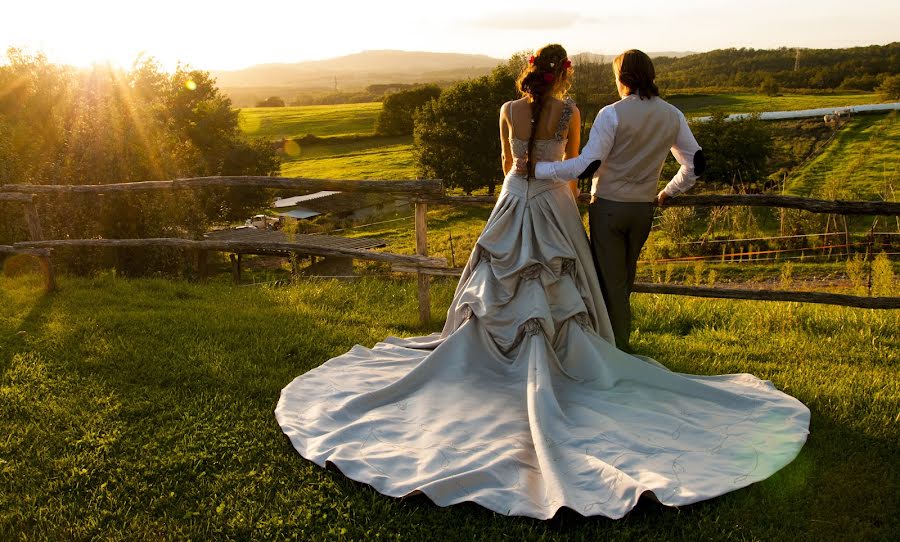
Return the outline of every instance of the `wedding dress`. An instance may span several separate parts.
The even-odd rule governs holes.
[[[274,415],[299,454],[321,466],[332,463],[345,475],[394,498],[422,492],[441,507],[470,500],[499,513],[549,519],[563,506],[583,514],[622,518],[646,491],[665,505],[684,505],[718,496],[768,477],[795,459],[808,434],[809,410],[800,402],[750,374],[698,376],[672,372],[651,359],[617,351],[583,225],[574,199],[565,182],[530,179],[511,172],[465,267],[441,333],[405,339],[390,337],[370,348],[359,346],[296,378],[283,389]],[[568,115],[564,114],[555,139],[535,141],[537,160],[560,160],[563,156]],[[511,141],[516,162],[526,161],[527,141]]]

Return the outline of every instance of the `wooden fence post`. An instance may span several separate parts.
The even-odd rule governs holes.
[[[34,241],[43,241],[43,233],[38,213],[32,200],[24,203],[24,212],[31,240]],[[39,261],[45,278],[45,286],[47,291],[52,291],[56,290],[57,286],[51,263],[49,256],[38,256]]]
[[[419,256],[427,256],[427,225],[426,218],[427,204],[423,202],[415,202],[415,220],[416,254]],[[420,271],[417,272],[418,284],[418,292],[419,314],[420,323],[424,326],[430,324],[430,276]]]
[[[236,254],[230,254],[230,259],[232,266],[232,273],[233,279],[235,284],[239,285],[241,281],[241,254],[240,253]]]

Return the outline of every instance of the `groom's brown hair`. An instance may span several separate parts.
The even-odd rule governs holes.
[[[620,82],[626,86],[633,92],[637,92],[641,99],[659,96],[659,89],[654,82],[655,76],[655,69],[649,56],[640,50],[632,49],[626,51],[615,58],[613,62],[613,69]]]

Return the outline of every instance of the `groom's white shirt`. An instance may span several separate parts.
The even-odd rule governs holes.
[[[592,180],[591,195],[615,201],[653,201],[656,195],[656,187],[666,154],[671,151],[681,167],[664,189],[667,195],[674,196],[691,188],[697,177],[694,168],[694,156],[701,148],[691,132],[683,113],[659,97],[642,100],[636,95],[630,95],[617,102],[604,107],[598,114],[592,127],[588,141],[578,157],[560,162],[540,162],[536,164],[535,178],[565,180],[577,178],[594,161],[600,160],[602,164]]]

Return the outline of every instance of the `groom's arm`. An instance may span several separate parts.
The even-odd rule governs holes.
[[[535,169],[535,177],[541,179],[568,180],[577,178],[584,179],[592,177],[601,164],[607,157],[613,145],[618,121],[614,107],[610,105],[603,108],[598,114],[592,126],[588,141],[578,157],[558,162],[537,162]]]
[[[667,199],[687,191],[694,185],[697,178],[706,169],[706,160],[702,150],[692,133],[683,114],[679,111],[680,121],[679,131],[675,143],[671,149],[672,154],[681,167],[657,197],[657,202],[661,204]]]

